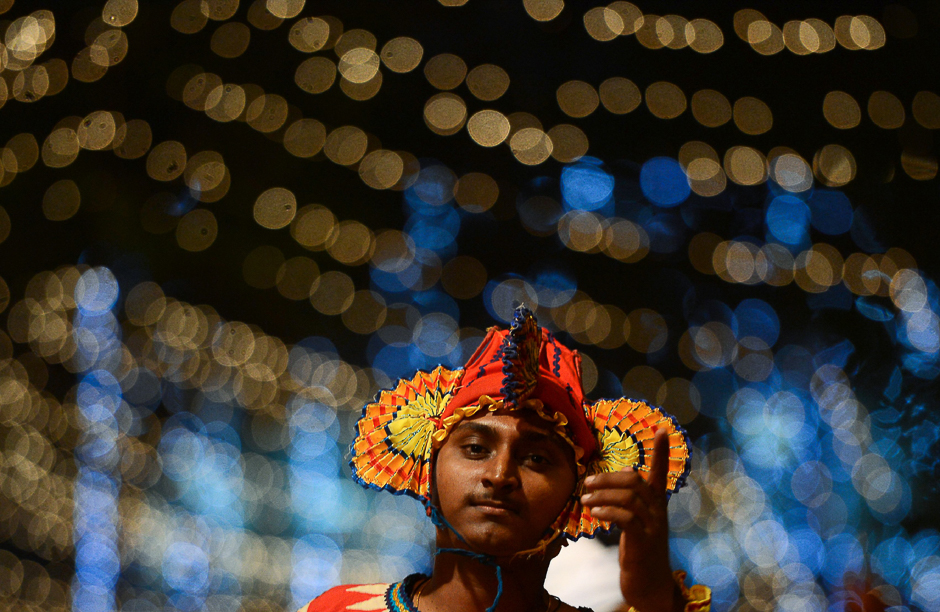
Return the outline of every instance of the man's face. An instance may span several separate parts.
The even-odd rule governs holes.
[[[437,505],[449,523],[476,551],[498,556],[508,556],[534,547],[563,510],[574,490],[576,473],[573,451],[567,443],[554,434],[550,424],[529,410],[501,411],[484,411],[462,421],[448,436],[437,454],[434,479]],[[460,546],[459,540],[445,529],[439,531],[439,546]]]

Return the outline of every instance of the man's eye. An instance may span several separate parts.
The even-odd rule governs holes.
[[[534,464],[541,466],[548,465],[551,461],[545,456],[537,453],[533,453],[528,456],[529,461]]]
[[[485,453],[485,449],[482,445],[478,444],[470,443],[472,444],[467,444],[463,447],[467,453],[471,455],[480,455]]]

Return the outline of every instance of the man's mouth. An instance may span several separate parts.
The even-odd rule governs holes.
[[[516,504],[499,500],[487,499],[475,500],[471,505],[477,508],[485,514],[497,516],[519,515],[519,506]]]

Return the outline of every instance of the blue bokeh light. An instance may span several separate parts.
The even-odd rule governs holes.
[[[561,172],[561,191],[566,210],[596,210],[604,206],[610,199],[613,193],[615,182],[613,176],[603,170],[597,161],[589,161],[590,158],[584,158],[578,163],[567,166]]]
[[[842,191],[826,190],[816,190],[807,202],[811,213],[811,221],[813,228],[827,235],[842,235],[851,229],[853,217],[853,209],[849,198]]]
[[[797,245],[807,240],[808,236],[808,228],[811,215],[809,207],[798,197],[790,195],[780,195],[773,199],[767,209],[766,216],[767,227],[772,236],[784,244]]]
[[[661,207],[671,207],[679,205],[687,199],[692,191],[685,173],[677,161],[668,157],[655,157],[644,163],[640,172],[640,187],[645,197],[654,204]]]
[[[750,336],[758,337],[766,343],[768,347],[772,347],[778,339],[780,331],[780,322],[776,312],[768,303],[762,300],[752,298],[743,300],[739,303],[734,312],[739,328],[737,334],[739,338]]]

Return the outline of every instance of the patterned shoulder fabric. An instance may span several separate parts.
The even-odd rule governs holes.
[[[390,584],[370,584],[368,585],[346,585],[335,587],[325,592],[318,597],[299,609],[298,612],[333,612],[360,611],[387,612],[385,595],[389,590]]]

